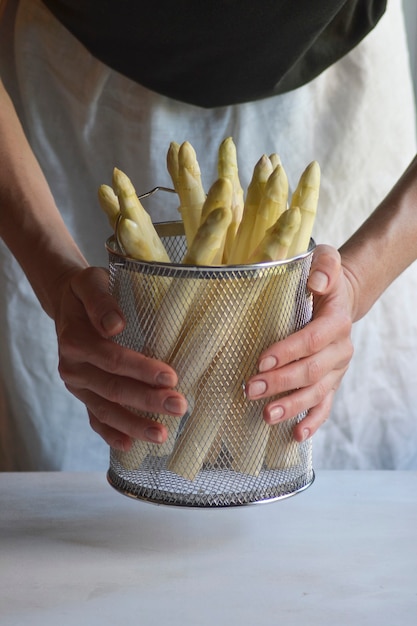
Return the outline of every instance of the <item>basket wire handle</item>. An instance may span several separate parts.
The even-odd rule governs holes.
[[[159,191],[161,191],[171,193],[176,193],[175,189],[173,189],[168,187],[160,186],[156,186],[156,187],[149,191],[142,194],[138,195],[138,198],[141,199],[148,197]]]
[[[138,199],[140,200],[148,197],[159,191],[170,193],[176,193],[175,189],[167,187],[161,186],[157,186],[149,191],[142,194],[138,195]],[[119,235],[119,227],[122,216],[120,212],[116,219],[114,230],[115,230],[115,237],[117,245],[123,255],[126,256],[126,252],[121,242]]]

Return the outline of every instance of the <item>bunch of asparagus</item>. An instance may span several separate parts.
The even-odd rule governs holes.
[[[247,264],[279,260],[295,256],[307,250],[316,213],[320,182],[320,169],[317,161],[312,161],[303,172],[288,205],[288,178],[278,155],[262,156],[254,168],[252,178],[245,197],[239,178],[236,148],[232,138],[228,137],[220,144],[218,156],[218,177],[206,194],[202,185],[200,168],[194,148],[188,141],[181,145],[171,142],[167,156],[167,167],[179,199],[179,211],[183,221],[188,250],[183,260],[183,264],[198,265],[226,265]],[[169,257],[154,228],[150,217],[138,198],[134,186],[125,173],[114,168],[112,186],[101,184],[98,193],[100,205],[107,215],[112,227],[117,227],[118,238],[127,254],[132,258],[147,261],[170,262]]]
[[[271,427],[248,411],[241,390],[231,382],[230,372],[238,371],[242,381],[253,373],[245,368],[245,354],[238,349],[242,326],[257,306],[278,308],[276,302],[270,303],[270,293],[267,281],[255,296],[252,287],[243,280],[208,284],[195,279],[170,282],[165,278],[154,303],[154,314],[150,350],[155,357],[170,363],[178,373],[181,392],[194,400],[192,410],[180,435],[177,420],[163,415],[155,417],[167,426],[168,439],[162,446],[136,441],[131,451],[123,454],[121,461],[125,467],[137,468],[149,453],[155,456],[169,455],[167,469],[193,481],[204,464],[215,459],[221,447],[227,445],[233,460],[233,469],[256,476],[265,462],[269,468],[279,466]],[[206,194],[202,185],[200,169],[195,151],[189,142],[170,144],[167,156],[167,167],[179,199],[179,210],[184,226],[187,248],[182,261],[184,265],[203,266],[221,265],[236,266],[288,259],[307,251],[317,208],[321,171],[316,161],[311,162],[304,171],[290,200],[288,196],[288,178],[278,155],[262,156],[256,164],[245,196],[239,178],[236,147],[230,136],[221,143],[218,153],[218,176]],[[100,185],[98,192],[99,201],[127,256],[137,260],[170,263],[170,258],[130,180],[121,170],[114,168],[112,185]],[[219,318],[219,307],[214,305],[219,297],[241,303],[230,317]],[[259,327],[243,350],[257,355],[262,348],[258,338],[275,329]],[[224,422],[231,408],[243,418],[233,426],[239,437],[228,438]],[[210,414],[209,399],[215,388],[222,388],[221,398],[215,418]],[[261,326],[276,324],[276,316],[265,315],[259,322]],[[257,441],[255,453],[251,448],[251,439]]]

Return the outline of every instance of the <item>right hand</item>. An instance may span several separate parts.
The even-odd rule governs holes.
[[[63,278],[59,287],[60,295],[55,310],[55,321],[59,350],[59,372],[68,390],[86,405],[92,429],[96,432],[113,448],[129,451],[133,438],[160,444],[168,437],[165,426],[148,418],[139,412],[149,412],[170,415],[176,420],[187,411],[186,399],[174,389],[178,381],[176,374],[169,365],[116,344],[111,338],[120,333],[126,324],[115,299],[108,293],[108,274],[105,269],[91,267],[78,270]],[[130,407],[139,413],[133,412],[125,407]]]
[[[331,246],[319,245],[314,252],[308,286],[314,295],[314,308],[312,321],[303,328],[271,346],[260,355],[258,373],[248,381],[246,389],[249,398],[253,400],[279,395],[279,398],[266,405],[264,412],[264,419],[271,424],[294,417],[305,411],[309,414],[295,425],[293,432],[295,439],[300,442],[309,437],[328,419],[335,394],[347,370],[353,355],[353,347],[351,338],[353,299],[353,291],[349,280],[344,271],[339,252]]]

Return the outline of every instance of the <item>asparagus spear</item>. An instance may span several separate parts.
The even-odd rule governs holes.
[[[251,181],[249,185],[244,205],[242,220],[237,231],[228,262],[232,265],[246,263],[249,253],[249,248],[258,209],[265,185],[269,177],[273,170],[270,159],[264,154],[255,165]]]
[[[232,213],[232,195],[233,191],[232,184],[229,179],[220,176],[212,185],[209,190],[202,208],[201,218],[201,222],[204,222],[207,218],[210,212],[219,207],[227,207]],[[224,247],[226,239],[226,233],[225,233],[215,256],[212,260],[212,264],[217,265],[221,265],[222,263]]]
[[[298,206],[301,212],[301,225],[299,230],[290,247],[288,256],[293,257],[308,250],[309,244],[316,215],[318,202],[320,183],[320,168],[317,161],[312,161],[307,167],[302,174],[296,189],[291,199],[291,207]]]
[[[113,189],[119,201],[120,207],[121,218],[118,225],[118,235],[128,255],[136,259],[148,261],[169,262],[170,260],[165,248],[154,227],[151,218],[142,205],[137,196],[136,191],[132,183],[126,174],[117,168],[114,168],[113,175]]]
[[[232,219],[232,213],[230,207],[218,207],[210,212],[199,228],[188,251],[183,260],[183,264],[196,265],[211,265],[222,247],[224,243],[225,235]]]
[[[269,158],[271,162],[273,169],[275,169],[278,165],[282,165],[282,163],[280,157],[277,153],[273,153],[269,155]]]
[[[301,213],[299,207],[293,207],[283,212],[272,226],[267,229],[265,235],[257,247],[249,258],[249,263],[259,263],[267,261],[285,260],[294,237],[296,235],[301,223]]]
[[[179,211],[182,217],[188,247],[190,246],[200,223],[202,207],[205,200],[206,195],[202,186],[200,170],[195,151],[190,142],[183,142],[178,150],[178,173],[175,172],[175,164],[171,166],[171,170],[174,174],[175,179],[174,182],[180,201]],[[175,154],[176,148],[172,148],[172,153]]]
[[[218,158],[218,173],[219,177],[223,177],[229,179],[232,184],[232,200],[231,204],[232,212],[232,218],[231,223],[228,229],[224,246],[223,259],[224,264],[228,263],[236,234],[243,215],[244,201],[244,193],[239,178],[236,147],[231,137],[228,137],[220,144]]]
[[[286,300],[288,289],[292,276],[286,271],[286,267],[276,268],[279,275],[278,289],[272,277],[263,292],[258,307],[258,327],[254,334],[262,343],[252,345],[251,353],[258,353],[268,344],[283,338],[292,330],[289,324],[293,322],[292,309],[282,305]],[[262,468],[271,432],[269,427],[259,416],[259,400],[248,404],[247,411],[243,414],[240,426],[240,443],[234,445],[232,451],[234,470],[257,476]],[[300,222],[300,210],[296,207],[285,211],[278,219],[275,225],[270,228],[254,255],[253,262],[260,262],[264,260],[274,261],[285,259],[292,238]],[[259,311],[263,312],[259,317]]]
[[[284,168],[279,164],[273,171],[269,177],[264,189],[264,192],[260,202],[256,217],[250,244],[249,255],[255,250],[263,238],[267,230],[275,223],[278,218],[287,208],[288,190],[288,180]]]
[[[160,305],[155,316],[154,329],[148,344],[154,356],[168,362],[172,361],[172,354],[181,342],[187,342],[186,330],[182,330],[183,324],[187,323],[189,314],[201,285],[199,280],[184,280],[176,282],[167,292]],[[231,218],[230,208],[219,207],[210,213],[197,232],[184,262],[190,264],[210,264],[223,240]],[[147,450],[151,450],[154,455],[160,456],[171,452],[179,426],[179,422],[168,417],[158,416],[158,420],[167,426],[168,433],[168,440],[161,446],[146,444]]]
[[[194,408],[175,446],[172,457],[167,468],[191,481],[195,479],[203,464],[209,458],[211,450],[220,432],[225,443],[234,449],[240,434],[248,435],[242,423],[247,408],[242,388],[242,382],[250,375],[252,366],[251,360],[247,358],[247,353],[254,354],[259,346],[260,339],[255,327],[253,334],[242,330],[242,326],[246,319],[255,319],[258,311],[257,300],[268,281],[263,281],[259,294],[254,291],[252,299],[246,298],[243,307],[244,315],[243,320],[236,309],[229,319],[222,321],[225,332],[221,334],[221,343],[217,343],[218,334],[210,341],[210,348],[217,350],[207,368],[202,374],[199,380],[193,382],[196,386]],[[256,411],[256,417],[253,421],[251,433],[256,437],[255,433],[263,433],[269,426],[260,419]],[[248,455],[244,455],[245,460],[238,471],[246,470],[249,474],[254,467],[245,465]],[[256,462],[262,464],[266,443],[262,439],[263,450]],[[221,307],[216,307],[217,315],[222,317]],[[195,374],[194,363],[190,374]],[[189,380],[188,371],[183,375]],[[206,354],[205,346],[201,355]],[[250,446],[254,442],[250,439]]]
[[[180,145],[176,142],[171,142],[168,149],[166,161],[167,161],[167,169],[172,181],[174,188],[179,196],[179,153]]]
[[[292,434],[293,420],[290,420],[271,426],[270,434],[265,454],[265,464],[268,469],[286,469],[296,466],[300,461],[300,452],[299,448],[300,444],[294,439]]]
[[[188,418],[181,434],[175,444],[174,449],[167,465],[167,469],[191,481],[196,478],[215,439],[223,421],[228,414],[234,395],[227,387],[227,381],[230,376],[230,369],[222,354],[219,353],[203,376],[192,412]],[[221,389],[215,411],[213,411],[213,393]]]
[[[183,326],[189,316],[191,309],[198,300],[198,295],[204,282],[196,278],[184,278],[175,281],[167,291],[159,306],[155,322],[153,350],[156,357],[163,360],[170,360],[180,340],[185,333]],[[231,210],[228,206],[231,198],[231,183],[226,179],[220,179],[211,186],[203,209],[202,218],[203,222],[197,231],[192,243],[183,260],[183,264],[200,265],[211,265],[221,252],[224,241],[224,235],[231,218]]]
[[[232,192],[233,194],[232,184],[228,178],[223,177],[219,177],[211,186],[208,192],[202,208],[201,218],[201,222],[205,221],[210,213],[215,209],[221,207],[225,207],[232,211]]]
[[[120,208],[118,199],[111,186],[105,184],[101,184],[98,190],[98,197],[100,205],[106,215],[107,215],[109,222],[113,229],[115,228],[117,220],[120,214]]]

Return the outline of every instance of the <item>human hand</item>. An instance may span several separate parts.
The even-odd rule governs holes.
[[[267,423],[274,424],[308,410],[307,416],[294,427],[293,435],[297,441],[303,441],[313,434],[329,416],[335,392],[348,368],[353,352],[351,338],[353,295],[351,286],[343,271],[339,253],[334,247],[319,244],[314,252],[308,287],[314,295],[313,318],[303,329],[276,343],[262,353],[258,362],[258,373],[247,382],[246,389],[247,397],[252,400],[271,397],[280,394],[288,394],[270,402],[264,409],[264,418]]]
[[[138,411],[172,415],[175,420],[187,411],[186,399],[173,388],[177,383],[177,376],[170,366],[118,345],[110,339],[122,331],[125,323],[118,305],[108,292],[108,272],[101,268],[87,268],[73,273],[62,282],[55,317],[59,351],[59,372],[68,390],[86,405],[92,428],[112,447],[123,450],[130,450],[132,438],[159,443],[165,441],[167,434],[165,426],[133,412],[124,407],[130,407]]]

